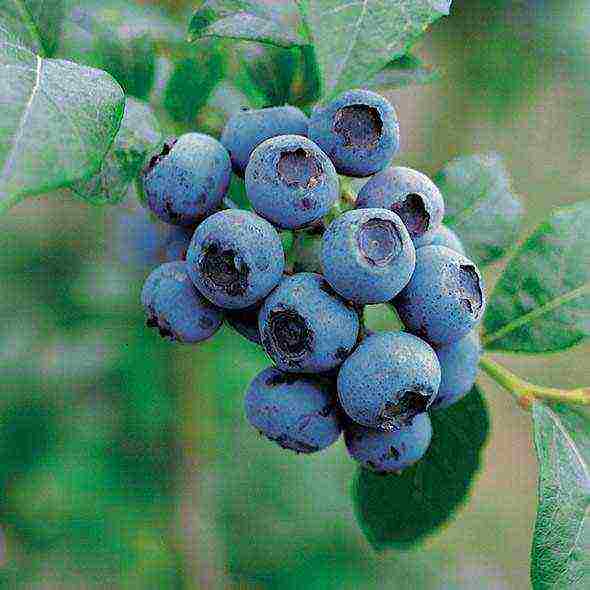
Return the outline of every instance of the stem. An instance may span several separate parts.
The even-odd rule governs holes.
[[[573,404],[590,405],[590,388],[581,388],[568,390],[564,389],[545,387],[534,384],[521,378],[486,355],[481,358],[480,363],[481,368],[493,379],[512,394],[524,409],[530,409],[532,404],[536,399]]]
[[[352,184],[351,179],[347,177],[341,176],[340,179],[340,197],[342,202],[350,207],[354,207],[356,202],[357,196],[353,188]]]

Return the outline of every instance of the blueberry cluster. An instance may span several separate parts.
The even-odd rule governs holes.
[[[459,238],[443,224],[444,204],[440,191],[426,175],[409,168],[389,165],[399,147],[399,126],[395,108],[382,96],[361,89],[344,93],[313,111],[311,118],[292,106],[241,111],[229,120],[220,140],[192,132],[166,144],[161,152],[152,158],[143,175],[143,187],[149,208],[161,219],[177,227],[178,241],[172,240],[170,251],[179,258],[152,271],[141,292],[149,326],[158,328],[162,336],[178,342],[193,343],[210,338],[225,320],[239,333],[264,348],[275,365],[259,374],[250,385],[245,398],[246,419],[260,432],[283,447],[303,454],[319,451],[334,443],[342,432],[350,455],[368,469],[384,473],[399,471],[421,459],[430,444],[432,432],[428,411],[448,407],[466,394],[474,383],[481,351],[477,329],[485,308],[485,293],[479,269],[466,257]],[[287,263],[280,232],[319,236],[312,269]],[[364,305],[388,303],[396,312],[407,331],[371,333],[363,325]],[[369,178],[360,191],[353,208],[337,216],[341,176]],[[243,178],[253,211],[241,210],[225,201],[232,172]]]

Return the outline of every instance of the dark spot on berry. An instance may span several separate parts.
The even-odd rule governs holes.
[[[403,249],[402,239],[394,222],[387,220],[374,218],[369,220],[362,224],[357,233],[357,244],[360,251],[369,264],[377,266],[384,266],[399,256]]]
[[[483,305],[483,294],[479,276],[474,266],[470,265],[461,265],[457,280],[459,292],[459,296],[461,303],[470,314],[478,317]]]
[[[165,141],[160,152],[152,156],[144,169],[144,175],[147,174],[157,166],[165,157],[169,155],[177,141],[176,136]]]
[[[313,340],[313,334],[308,328],[306,320],[297,312],[291,309],[285,309],[271,312],[268,322],[268,330],[273,346],[287,356],[300,356],[312,350]]]
[[[400,458],[400,454],[398,450],[393,446],[391,446],[389,450],[389,456],[394,459],[397,460]]]
[[[318,412],[321,417],[329,417],[334,409],[334,404],[330,403],[323,408]]]
[[[319,185],[323,171],[321,166],[314,156],[302,148],[291,151],[283,151],[280,155],[277,167],[277,171],[280,178],[286,185],[301,188],[312,188]]]
[[[401,218],[409,233],[413,237],[418,237],[427,232],[430,226],[430,216],[427,210],[423,196],[418,194],[411,193],[407,195],[401,200],[395,203],[391,206],[391,210]]]
[[[425,412],[433,395],[429,392],[418,390],[410,390],[401,393],[399,398],[396,402],[389,401],[384,404],[378,417],[380,427],[385,429],[392,430],[399,428],[401,426],[407,426],[411,424],[415,415]]]
[[[313,209],[315,204],[312,200],[307,197],[305,197],[301,200],[300,204],[302,209],[304,210],[308,210]]]
[[[169,199],[166,199],[164,203],[164,209],[167,215],[171,222],[176,222],[180,220],[181,219],[181,215],[173,209],[173,207]]]
[[[344,146],[348,148],[369,149],[375,148],[380,141],[383,129],[383,123],[378,109],[365,105],[350,105],[342,108],[337,111],[334,118],[333,130],[343,139]]]
[[[300,380],[300,376],[290,373],[285,373],[277,370],[273,372],[273,374],[267,378],[265,382],[266,386],[271,387],[282,385],[291,385],[298,382]]]
[[[298,453],[303,453],[307,454],[316,452],[320,449],[317,445],[313,445],[299,440],[293,439],[287,435],[283,434],[278,437],[274,438],[269,438],[278,444],[283,448],[296,451]]]
[[[248,283],[249,268],[245,263],[240,262],[235,252],[231,249],[224,249],[219,243],[212,242],[204,247],[199,262],[199,269],[206,280],[212,284],[215,288],[223,291],[230,296],[238,296],[242,295],[247,291]]]

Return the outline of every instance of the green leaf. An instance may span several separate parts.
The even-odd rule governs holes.
[[[353,487],[353,500],[358,521],[369,543],[378,551],[392,547],[407,548],[412,546],[446,522],[467,496],[473,479],[480,466],[480,454],[489,432],[489,419],[486,405],[479,389],[475,386],[470,394],[449,408],[431,413],[434,434],[431,446],[422,460],[399,475],[382,476],[359,468]]]
[[[537,401],[533,406],[534,438],[539,468],[539,479],[538,483],[539,503],[532,546],[531,579],[534,590],[582,590],[590,586],[590,420],[567,406],[555,405],[551,408]]]
[[[194,13],[189,26],[189,41],[194,41],[203,37],[221,37],[254,41],[282,47],[290,47],[309,43],[299,32],[299,27],[293,25],[287,21],[288,9],[287,2],[273,5],[257,0],[206,0]]]
[[[143,99],[147,98],[154,82],[157,44],[164,43],[174,46],[181,43],[181,32],[158,11],[138,8],[132,4],[117,2],[107,0],[102,2],[86,2],[83,7],[78,6],[73,9],[65,28],[60,49],[60,55],[80,63],[107,71],[119,82],[127,94]]]
[[[54,54],[61,30],[65,9],[64,0],[3,0],[0,10],[0,39],[20,45],[24,45],[36,53],[49,57]]]
[[[419,59],[411,54],[407,54],[397,59],[392,61],[367,82],[362,87],[373,90],[384,90],[401,88],[412,85],[420,85],[429,83],[439,79],[441,74],[431,66],[426,65]]]
[[[408,48],[423,32],[430,23],[449,13],[451,0],[305,0],[299,3],[311,33],[322,75],[325,93],[328,97],[352,87],[360,86],[379,72],[392,60],[405,54]]]
[[[150,107],[146,104],[128,97],[126,104],[124,116],[121,127],[109,152],[103,162],[99,173],[87,181],[79,181],[70,186],[71,190],[84,201],[97,205],[108,204],[116,204],[125,198],[131,185],[142,169],[147,158],[161,141],[162,137],[158,122]]]
[[[0,210],[6,209],[23,197],[50,191],[91,175],[98,169],[118,130],[124,109],[124,95],[118,84],[106,73],[61,60],[45,59],[36,56],[27,49],[0,41],[0,94],[3,106],[0,112]]]
[[[512,190],[510,177],[500,156],[492,153],[460,157],[448,163],[434,178],[444,197],[446,209],[445,223],[459,235],[470,258],[482,266],[495,261],[504,256],[517,240],[523,219],[523,206],[517,195]]]
[[[174,121],[191,124],[195,122],[197,116],[202,107],[206,104],[213,90],[224,75],[225,67],[224,53],[220,50],[218,42],[206,42],[193,49],[191,56],[176,62],[165,91],[163,102],[164,106]]]
[[[554,352],[568,348],[581,342],[590,335],[590,236],[588,232],[590,225],[590,201],[583,201],[572,206],[556,209],[546,222],[540,225],[517,251],[496,286],[488,306],[484,320],[486,348],[493,350],[528,353]]]

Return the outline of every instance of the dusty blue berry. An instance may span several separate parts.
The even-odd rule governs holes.
[[[339,400],[346,414],[355,422],[367,427],[387,430],[397,428],[410,423],[416,415],[426,411],[431,404],[438,392],[441,377],[440,366],[434,350],[425,342],[413,335],[401,332],[374,333],[364,340],[342,366],[337,379]]]
[[[397,114],[393,106],[383,97],[376,93],[364,90],[351,90],[341,94],[323,107],[316,107],[312,114],[309,129],[309,137],[318,144],[333,162],[338,173],[354,177],[366,177],[380,171],[388,165],[399,148],[400,135]]]
[[[280,370],[307,373],[328,371],[341,364],[351,352],[356,342],[359,330],[359,321],[358,314],[333,292],[326,280],[320,275],[313,273],[300,273],[283,279],[275,291],[266,299],[259,316],[259,328],[264,348]]]
[[[415,416],[409,424],[393,430],[387,431],[372,429],[353,424],[347,425],[344,432],[345,441],[349,454],[364,467],[374,472],[386,474],[402,470],[418,462],[425,454],[430,444],[432,437],[432,429],[431,420],[426,412]]]
[[[164,254],[166,261],[173,261],[186,260],[187,251],[194,232],[194,228],[171,226],[164,244]]]
[[[262,434],[282,447],[301,453],[313,453],[326,448],[335,442],[340,437],[341,427],[333,387],[329,384],[312,377],[285,373],[271,367],[264,370],[252,381],[246,394],[245,403],[246,416],[250,424]]]
[[[160,218],[167,223],[184,226],[194,226],[204,218],[220,208],[229,186],[231,171],[230,159],[226,149],[215,139],[209,136],[197,133],[189,133],[166,143],[160,153],[152,158],[143,173],[143,188],[149,208]]]
[[[260,109],[246,109],[238,112],[229,119],[222,133],[221,142],[226,148],[230,155],[234,172],[240,176],[244,175],[248,162],[253,151],[259,144],[268,139],[281,135],[298,135],[307,136],[309,121],[307,116],[298,108],[287,105],[283,106]]]
[[[465,255],[465,250],[460,239],[454,231],[443,224],[442,224],[437,228],[427,232],[420,237],[414,240],[415,247],[418,248],[431,245],[444,246],[461,254]]]
[[[339,182],[337,174],[332,163],[316,144],[304,137],[295,135],[284,135],[267,140],[259,145],[252,154],[246,170],[245,180],[247,195],[257,213],[278,227],[288,229],[300,228],[310,224],[324,216],[339,196]]]
[[[478,365],[482,353],[479,335],[475,330],[460,340],[435,348],[441,367],[441,382],[439,393],[432,406],[434,410],[448,407],[463,398],[473,388],[478,372]]]
[[[322,262],[323,274],[335,291],[344,298],[359,304],[374,304],[389,301],[403,289],[410,279],[415,267],[415,249],[405,226],[397,215],[385,209],[364,209],[349,211],[334,220],[324,234],[322,248]]]
[[[188,275],[185,262],[177,261],[163,264],[155,269],[149,276],[144,284],[141,296],[141,300],[147,316],[147,325],[158,329],[162,337],[182,343],[195,343],[205,340],[213,335],[221,326],[223,319],[222,312],[201,295],[194,286]]]
[[[199,225],[192,239],[187,255],[188,270],[191,278],[202,294],[215,304],[221,307],[231,309],[242,309],[250,307],[263,299],[278,283],[282,275],[285,261],[283,247],[277,231],[265,220],[251,212],[229,209],[214,214]]]
[[[477,267],[471,260],[460,254],[443,246],[426,246],[417,250],[416,269],[409,283],[393,302],[401,320],[408,330],[433,344],[444,344],[459,340],[474,328],[483,316],[486,301],[483,280]]]
[[[444,203],[442,195],[434,183],[425,175],[413,169],[404,167],[390,167],[371,178],[359,192],[356,204],[356,208],[372,208],[376,207],[388,209],[399,215],[406,226],[411,237],[415,239],[436,228],[441,224],[444,214]]]

